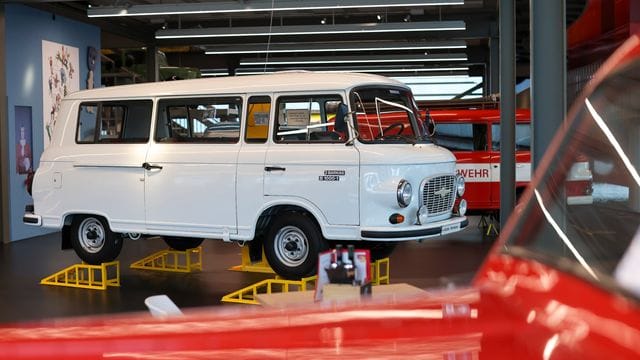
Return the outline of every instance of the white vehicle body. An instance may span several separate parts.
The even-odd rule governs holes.
[[[141,234],[185,238],[211,238],[229,241],[249,241],[270,234],[270,227],[285,213],[303,214],[317,228],[320,245],[298,233],[293,246],[281,241],[274,251],[284,253],[285,270],[274,265],[275,258],[267,256],[275,270],[290,276],[307,270],[287,274],[287,269],[297,267],[315,251],[323,251],[325,240],[386,242],[424,239],[463,229],[468,223],[463,214],[454,214],[456,186],[463,182],[456,176],[455,158],[452,153],[427,141],[399,141],[400,135],[387,142],[377,113],[381,139],[361,141],[357,130],[354,90],[371,88],[397,96],[410,92],[404,85],[383,77],[358,74],[282,73],[270,75],[191,80],[121,86],[77,92],[64,98],[51,144],[42,155],[32,186],[33,207],[25,213],[24,223],[50,228],[71,230],[72,245],[85,261],[103,260],[101,242],[111,234]],[[446,204],[433,216],[418,219],[418,210],[427,201],[426,180],[442,177],[453,181],[434,190]],[[318,130],[338,129],[338,115],[330,106],[349,103],[343,135],[338,139],[316,141],[308,139]],[[403,180],[410,183],[411,199],[406,206],[399,205],[399,183]],[[307,136],[304,140],[287,141],[286,136]],[[80,223],[88,214],[99,220]],[[390,216],[401,219],[398,223],[390,223]],[[221,120],[227,116],[235,119],[227,123]],[[96,255],[87,260],[82,253]],[[115,125],[108,122],[114,113]],[[416,129],[417,115],[411,126]]]

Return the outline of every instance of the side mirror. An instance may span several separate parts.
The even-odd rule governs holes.
[[[346,116],[348,113],[348,108],[346,104],[342,103],[340,103],[336,112],[334,126],[335,130],[339,132],[346,132],[347,130]]]
[[[435,123],[430,115],[429,111],[427,110],[426,114],[426,118],[424,122],[425,124],[425,129],[428,136],[431,137],[435,134],[436,127]]]

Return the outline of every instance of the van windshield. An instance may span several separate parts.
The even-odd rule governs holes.
[[[427,139],[422,123],[416,114],[418,114],[411,92],[407,89],[388,87],[369,87],[355,89],[351,95],[351,107],[355,112],[355,123],[359,141],[363,143],[409,143],[414,144],[419,141],[423,141]]]

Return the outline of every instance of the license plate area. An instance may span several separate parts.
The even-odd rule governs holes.
[[[456,224],[451,224],[443,226],[441,230],[441,235],[443,235],[459,231],[460,229],[460,223],[454,223]]]

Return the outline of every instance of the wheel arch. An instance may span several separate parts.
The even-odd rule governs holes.
[[[255,222],[255,229],[254,238],[262,238],[269,229],[276,215],[286,212],[294,212],[302,214],[309,217],[313,221],[320,231],[323,237],[325,237],[324,225],[326,225],[326,221],[320,210],[312,207],[308,207],[301,204],[281,202],[283,203],[273,203],[266,206],[258,216]]]
[[[96,212],[83,212],[79,211],[77,212],[70,212],[66,213],[62,216],[61,249],[63,250],[72,248],[71,239],[71,225],[73,221],[76,216],[95,216],[103,218],[111,230],[112,226],[108,217],[104,214]]]

